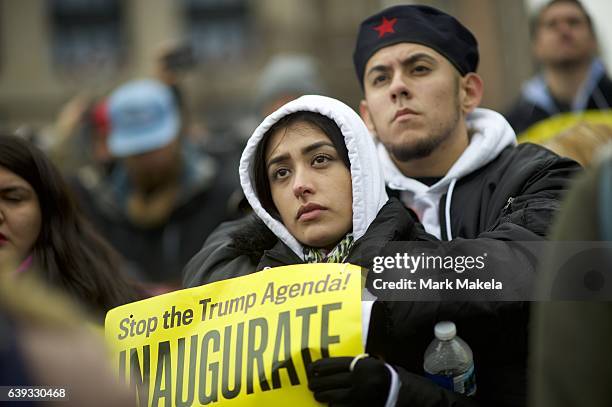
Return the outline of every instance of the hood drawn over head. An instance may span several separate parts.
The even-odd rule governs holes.
[[[241,157],[239,171],[241,186],[248,201],[257,216],[261,218],[268,228],[298,256],[303,259],[303,247],[280,221],[276,219],[264,209],[256,192],[254,179],[255,157],[257,147],[266,133],[273,125],[284,117],[295,112],[305,111],[318,113],[331,119],[338,125],[344,138],[348,153],[352,183],[353,234],[355,241],[363,236],[381,208],[388,201],[383,173],[378,161],[375,144],[366,126],[358,115],[350,107],[335,99],[316,95],[305,95],[286,104],[265,118],[249,139]]]

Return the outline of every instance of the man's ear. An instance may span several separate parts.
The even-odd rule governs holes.
[[[481,77],[475,73],[469,73],[460,79],[460,98],[461,108],[464,115],[471,113],[476,107],[478,107],[482,99],[483,93],[483,82]]]
[[[372,122],[367,102],[365,99],[362,99],[359,106],[360,115],[366,126],[372,135],[376,135],[375,127],[373,122]]]

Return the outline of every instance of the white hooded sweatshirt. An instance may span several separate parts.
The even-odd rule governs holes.
[[[273,217],[263,208],[255,191],[253,173],[254,165],[253,161],[257,146],[262,140],[266,132],[278,121],[289,114],[300,111],[307,111],[319,113],[332,119],[339,127],[344,137],[351,166],[350,170],[352,182],[353,235],[355,240],[363,236],[369,226],[388,199],[385,189],[383,173],[376,156],[376,148],[367,128],[361,119],[350,107],[339,101],[328,97],[313,95],[306,95],[286,104],[266,118],[257,128],[249,139],[241,157],[239,169],[241,186],[249,203],[257,215],[275,235],[289,247],[299,258],[304,259],[303,247],[289,232],[284,225]]]
[[[392,161],[387,151],[382,144],[378,144],[378,155],[381,162],[388,187],[392,189],[402,191],[400,197],[404,205],[412,209],[418,216],[426,231],[440,239],[441,233],[439,214],[439,208],[440,198],[447,193],[445,212],[446,228],[448,240],[452,240],[450,209],[452,201],[452,195],[455,184],[458,180],[492,161],[508,146],[516,144],[516,137],[512,128],[502,115],[492,110],[479,108],[467,116],[467,125],[470,136],[469,145],[443,178],[431,186],[426,185],[414,179],[404,176]]]

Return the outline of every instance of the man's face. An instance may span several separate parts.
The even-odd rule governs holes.
[[[538,24],[533,45],[534,54],[542,65],[563,66],[572,65],[589,61],[595,55],[597,47],[596,41],[590,28],[586,17],[582,10],[574,4],[562,2],[552,5],[542,12]]]
[[[422,45],[411,43],[401,43],[380,49],[368,61],[365,68],[364,81],[365,99],[361,104],[362,117],[370,129],[395,159],[402,162],[427,157],[446,140],[457,135],[459,122],[461,118],[459,74],[446,58],[432,49]]]
[[[178,141],[174,140],[167,145],[158,149],[149,152],[126,157],[124,161],[131,179],[140,189],[145,191],[152,190],[170,181],[174,181],[180,164],[179,145]]]

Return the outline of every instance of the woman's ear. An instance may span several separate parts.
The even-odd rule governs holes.
[[[462,111],[465,116],[470,113],[477,107],[478,107],[482,99],[483,93],[483,82],[481,77],[475,73],[469,73],[460,79],[460,102]]]

